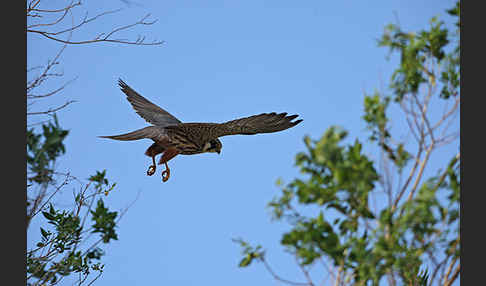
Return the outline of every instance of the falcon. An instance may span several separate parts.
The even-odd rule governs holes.
[[[191,155],[209,152],[210,154],[214,152],[220,154],[222,147],[222,143],[218,138],[223,136],[232,135],[250,135],[262,133],[272,133],[288,129],[302,122],[302,119],[292,121],[299,115],[293,115],[287,116],[287,113],[264,113],[252,116],[242,118],[222,123],[184,123],[179,120],[163,109],[148,100],[139,94],[119,78],[118,84],[135,111],[144,119],[152,125],[135,131],[124,134],[111,136],[100,136],[98,137],[124,141],[138,140],[147,138],[153,140],[154,143],[145,151],[145,155],[151,157],[152,162],[147,171],[147,175],[152,176],[156,170],[155,156],[162,153],[158,165],[164,164],[166,169],[162,173],[162,181],[165,182],[170,178],[170,171],[167,162],[179,154],[186,155]]]

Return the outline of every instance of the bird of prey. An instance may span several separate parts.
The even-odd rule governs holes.
[[[179,154],[188,155],[210,152],[220,153],[222,148],[222,144],[218,138],[223,136],[240,134],[247,135],[251,135],[261,133],[269,133],[281,131],[292,127],[300,123],[302,119],[297,120],[292,122],[298,115],[287,116],[287,113],[266,113],[238,119],[222,123],[183,123],[166,111],[151,102],[139,94],[119,78],[118,84],[136,112],[144,119],[153,125],[135,131],[124,134],[111,136],[100,136],[98,137],[125,141],[142,139],[146,138],[155,141],[146,151],[144,154],[152,158],[152,162],[147,171],[147,176],[151,176],[156,172],[155,156],[159,154],[163,153],[158,164],[165,164],[166,169],[162,173],[162,181],[165,182],[170,178],[170,171],[167,162]]]

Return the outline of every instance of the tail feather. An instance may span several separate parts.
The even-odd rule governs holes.
[[[97,137],[125,141],[138,140],[142,139],[147,138],[151,139],[155,135],[153,131],[154,126],[150,126],[135,131],[124,134],[109,136],[99,136]]]

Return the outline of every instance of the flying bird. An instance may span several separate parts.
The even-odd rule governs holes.
[[[218,138],[223,136],[240,134],[245,135],[250,135],[262,133],[269,133],[281,131],[292,127],[300,123],[302,119],[291,121],[299,115],[287,116],[287,113],[266,113],[233,120],[223,123],[183,123],[168,112],[151,102],[139,94],[119,78],[118,84],[135,111],[152,126],[145,127],[135,131],[124,134],[111,136],[100,136],[98,137],[124,141],[138,140],[146,138],[155,141],[144,153],[151,158],[152,162],[147,171],[147,176],[152,176],[156,170],[155,156],[162,153],[158,165],[164,164],[166,168],[162,173],[162,181],[165,182],[170,178],[170,171],[167,162],[179,154],[186,155],[190,155],[208,152],[220,153],[222,148],[222,143]]]

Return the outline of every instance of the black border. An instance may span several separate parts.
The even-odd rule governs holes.
[[[3,182],[2,186],[3,202],[0,214],[2,218],[1,238],[3,248],[7,253],[7,257],[3,257],[3,263],[4,285],[26,285],[26,262],[25,257],[27,241],[26,234],[26,141],[26,76],[27,58],[26,33],[27,21],[25,13],[26,1],[11,1],[3,10],[5,15],[2,19],[3,34],[2,41],[2,59],[3,83],[8,86],[7,90],[2,90],[2,110],[1,114],[2,130],[1,140],[5,156],[1,165],[3,170]]]
[[[461,118],[461,142],[460,146],[461,158],[461,218],[460,222],[461,250],[461,264],[460,281],[462,285],[479,285],[484,283],[484,268],[485,238],[483,234],[485,214],[485,204],[484,195],[485,191],[484,182],[480,180],[484,174],[484,155],[479,153],[484,153],[484,141],[482,137],[486,120],[484,119],[485,107],[483,103],[485,91],[484,86],[484,66],[480,64],[484,62],[484,24],[483,1],[468,1],[466,17],[464,15],[464,1],[461,1],[461,12],[460,16],[461,26],[461,36],[460,40],[461,48],[461,104],[460,108]],[[468,32],[464,33],[464,23],[468,23]],[[464,176],[466,168],[468,172],[464,181]],[[469,40],[469,44],[464,43]],[[463,98],[466,93],[466,99]]]

